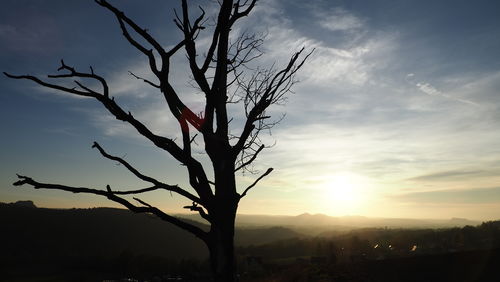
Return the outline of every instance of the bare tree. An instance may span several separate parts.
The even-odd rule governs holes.
[[[51,189],[100,195],[120,204],[136,213],[150,213],[195,235],[205,243],[209,250],[212,271],[216,281],[234,281],[236,274],[233,242],[235,218],[239,201],[264,177],[271,173],[272,168],[268,169],[246,188],[237,190],[235,171],[248,169],[265,147],[258,134],[274,126],[279,121],[272,121],[266,112],[271,105],[281,103],[296,80],[294,76],[311,53],[304,54],[304,49],[297,51],[282,68],[263,69],[250,67],[249,63],[262,55],[260,48],[264,38],[251,34],[241,33],[234,41],[230,36],[231,30],[237,21],[249,14],[256,5],[257,0],[217,0],[219,8],[209,46],[204,46],[204,56],[200,56],[196,40],[207,24],[206,12],[201,7],[196,18],[191,17],[187,0],[181,0],[181,13],[176,12],[174,22],[183,35],[183,39],[168,50],[164,48],[149,32],[105,0],[96,0],[96,3],[110,11],[116,18],[125,39],[146,57],[156,81],[146,79],[130,73],[134,77],[157,89],[162,93],[169,108],[178,123],[183,139],[179,141],[155,134],[142,122],[116,102],[106,80],[91,69],[87,72],[81,72],[61,61],[60,74],[49,75],[53,80],[43,80],[35,76],[4,74],[12,79],[29,79],[45,87],[80,96],[92,98],[98,101],[117,119],[129,124],[158,147],[166,151],[188,169],[189,183],[196,193],[192,193],[176,185],[170,185],[142,173],[123,158],[111,155],[96,142],[92,146],[104,157],[120,163],[138,178],[151,185],[147,188],[124,191],[114,190],[108,184],[105,189],[86,188],[39,182],[27,176],[19,175],[15,186],[29,185],[36,189]],[[138,203],[132,202],[126,197],[159,190],[164,190],[179,194],[193,203],[185,208],[197,213],[208,222],[210,229],[206,231],[190,223],[172,216],[136,197],[132,198]],[[204,94],[205,104],[204,112],[196,114],[184,104],[177,90],[173,87],[169,76],[172,56],[184,49],[190,69],[194,86]],[[201,162],[193,156],[192,145],[198,133],[203,138],[205,151],[212,165],[214,179],[209,179]],[[239,129],[230,129],[231,119],[228,115],[228,106],[231,102],[239,104],[247,117]],[[76,85],[70,88],[63,83],[53,83],[54,79],[72,79]],[[98,90],[83,81],[96,81],[102,87]]]

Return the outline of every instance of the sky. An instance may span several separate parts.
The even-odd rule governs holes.
[[[252,13],[233,29],[234,36],[246,32],[265,36],[264,55],[256,62],[260,67],[283,66],[294,52],[303,47],[314,52],[297,76],[298,81],[285,105],[276,105],[271,112],[277,119],[285,113],[285,119],[262,138],[274,146],[259,154],[254,168],[262,173],[270,166],[275,169],[243,198],[239,207],[239,213],[295,215],[307,212],[336,216],[355,215],[378,217],[499,219],[500,210],[500,1],[338,0],[301,1],[297,0],[260,0]],[[98,102],[46,89],[28,81],[14,80],[1,76],[0,86],[0,203],[32,199],[37,206],[58,208],[118,206],[102,197],[12,186],[17,173],[30,176],[39,181],[104,189],[107,184],[117,190],[146,187],[122,166],[102,157],[91,145],[96,140],[110,153],[121,156],[143,172],[172,184],[188,187],[185,169],[165,152],[157,149],[127,125],[114,119]],[[85,72],[91,65],[95,72],[105,77],[116,100],[157,133],[174,138],[179,136],[176,124],[158,92],[130,76],[128,70],[151,79],[146,59],[124,40],[115,18],[109,12],[92,1],[34,0],[4,0],[0,12],[0,65],[2,73],[43,75],[56,73],[61,60]],[[182,36],[173,22],[173,8],[179,9],[179,1],[152,1],[144,2],[124,0],[112,2],[166,46],[174,46]],[[203,110],[203,97],[191,84],[184,53],[173,58],[173,84],[193,111]],[[189,203],[179,196],[157,192],[140,198],[169,212],[183,212],[182,206]],[[237,180],[240,193],[260,175],[238,173]],[[215,1],[201,0],[191,2],[193,13],[199,13],[195,5],[202,5],[210,16],[216,11]],[[210,37],[210,27],[197,38],[200,50],[207,47]],[[243,117],[242,107],[230,106],[230,113],[237,120]],[[195,154],[209,168],[203,149],[198,147]]]

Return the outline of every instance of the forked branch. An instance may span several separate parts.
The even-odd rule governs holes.
[[[233,16],[231,17],[230,24],[233,25],[235,21],[236,21],[241,18],[247,16],[254,7],[257,1],[258,0],[251,0],[251,1],[246,8],[242,11],[240,11],[240,8],[244,7],[248,1],[248,0],[243,3],[239,0],[234,4],[234,7]]]
[[[203,205],[203,201],[199,198],[176,185],[172,185],[166,184],[143,174],[136,169],[129,163],[122,158],[108,154],[97,142],[93,143],[92,148],[96,148],[103,156],[109,159],[117,162],[121,164],[131,172],[138,178],[146,182],[150,182],[155,186],[148,188],[146,188],[151,190],[142,189],[144,192],[153,190],[162,189],[169,191],[174,192],[182,196],[183,196],[192,201]]]
[[[238,155],[246,148],[248,148],[248,140],[254,130],[268,129],[275,124],[263,122],[268,118],[265,113],[269,106],[280,103],[284,99],[284,95],[289,92],[291,87],[295,83],[294,76],[303,65],[314,50],[305,55],[300,61],[299,59],[304,50],[304,47],[291,57],[286,67],[277,72],[269,71],[258,71],[249,81],[245,82],[241,81],[238,85],[242,88],[245,104],[245,110],[247,117],[243,130],[236,143],[233,147],[233,154]]]
[[[203,208],[204,207],[198,206],[199,205],[195,202],[193,202],[192,205],[188,206],[184,206],[183,208],[188,209],[191,211],[197,211],[201,217],[209,222],[212,222],[210,215],[207,214]]]
[[[265,145],[262,144],[251,156],[248,160],[241,163],[235,170],[235,172],[243,168],[244,168],[250,164],[256,159],[258,154],[265,148]]]

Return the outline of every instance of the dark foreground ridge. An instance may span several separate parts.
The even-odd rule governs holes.
[[[209,276],[208,251],[194,236],[148,215],[134,214],[126,210],[109,208],[77,209],[62,210],[38,208],[29,200],[12,204],[0,204],[0,241],[2,245],[0,256],[0,281],[119,281],[123,278],[134,278],[130,281],[192,281],[206,281]],[[306,235],[301,228],[283,227],[247,227],[238,229],[236,234],[238,271],[241,281],[480,281],[500,281],[500,275],[497,269],[500,264],[500,221],[495,221],[473,226],[437,229],[424,228],[418,229],[365,228],[348,231],[318,233]]]
[[[485,282],[500,281],[500,273],[498,269],[500,262],[500,248],[488,250],[467,251],[443,254],[423,255],[375,260],[357,261],[349,263],[341,263],[333,264],[316,257],[317,262],[296,262],[290,265],[282,266],[274,266],[273,270],[258,278],[248,279],[243,281],[261,282],[282,281],[319,281],[324,282],[328,281],[343,282],[434,282]]]

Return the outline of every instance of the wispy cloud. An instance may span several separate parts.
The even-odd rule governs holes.
[[[474,106],[479,107],[480,105],[476,103],[469,100],[455,97],[449,94],[443,92],[437,89],[432,85],[430,83],[421,81],[422,82],[412,82],[415,78],[415,74],[411,73],[409,73],[406,77],[408,82],[415,85],[421,92],[431,96],[438,96],[446,99],[451,100],[462,103],[467,104]]]
[[[480,161],[491,153],[489,145],[491,138],[467,142],[456,137],[477,135],[476,126],[464,131],[463,127],[473,122],[474,111],[457,112],[455,107],[441,108],[432,108],[428,111],[420,111],[415,106],[416,96],[410,95],[415,89],[429,96],[435,96],[469,105],[478,105],[462,97],[472,96],[455,90],[456,98],[428,83],[417,79],[415,74],[410,74],[398,84],[396,78],[402,74],[387,73],[385,68],[398,61],[397,54],[390,51],[402,44],[396,35],[381,32],[369,33],[368,37],[354,45],[345,48],[333,47],[296,30],[277,2],[261,2],[256,12],[259,22],[251,27],[259,32],[267,29],[266,57],[274,58],[278,64],[286,62],[290,53],[304,46],[317,49],[298,77],[301,81],[295,89],[297,93],[283,110],[289,115],[286,121],[277,128],[271,141],[278,140],[278,145],[259,157],[259,168],[264,169],[270,166],[278,168],[272,175],[282,182],[268,185],[289,189],[311,184],[310,179],[301,179],[304,171],[312,171],[322,175],[349,170],[383,182],[404,179],[415,181],[443,177],[458,178],[458,167],[463,159]],[[140,75],[149,73],[147,64],[141,58],[130,61],[125,71],[111,73],[110,83],[117,94],[125,99],[133,98],[135,102],[128,102],[135,106],[133,114],[146,123],[156,132],[175,138],[172,132],[177,132],[177,125],[160,103],[147,107],[147,102],[159,101],[158,94],[125,73],[129,69]],[[333,10],[332,16],[339,18],[337,27],[331,26],[333,30],[360,30],[367,29],[363,21],[341,8]],[[186,70],[182,69],[173,80],[186,102],[195,108],[204,101],[186,82]],[[131,128],[108,117],[94,120],[109,136],[130,136],[136,133]],[[451,171],[457,171],[456,175],[443,173],[439,167],[444,164],[449,165]],[[458,157],[457,153],[466,150],[476,154]],[[176,65],[185,67],[184,58],[179,57]],[[243,113],[235,110],[236,119],[243,118]],[[471,177],[476,169],[466,171]],[[295,156],[293,152],[300,152],[300,157]],[[482,91],[480,86],[474,91]],[[272,62],[265,61],[263,66]],[[390,75],[392,80],[385,79]]]
[[[407,180],[416,181],[437,181],[444,180],[448,181],[451,179],[464,178],[480,174],[482,173],[482,171],[474,170],[452,170],[454,171],[449,171],[439,172],[423,175],[416,177],[414,177]]]
[[[402,203],[421,203],[430,204],[428,203],[441,204],[457,203],[468,204],[473,203],[477,204],[496,203],[500,203],[500,187],[489,187],[485,188],[455,189],[409,193],[390,196],[392,199]]]
[[[273,174],[259,184],[267,188],[256,191],[255,203],[273,204],[274,195],[288,195],[286,200],[280,199],[278,205],[306,209],[309,203],[294,194],[307,195],[309,190],[319,195],[330,175],[345,172],[364,177],[378,188],[376,193],[396,195],[392,200],[419,205],[427,201],[430,206],[452,201],[464,204],[470,196],[472,202],[478,202],[474,195],[497,197],[498,188],[474,188],[479,187],[497,187],[500,180],[500,148],[500,73],[493,53],[481,53],[498,45],[498,40],[480,41],[491,37],[476,36],[474,42],[463,41],[463,29],[458,30],[451,24],[443,26],[458,15],[454,9],[444,16],[434,10],[425,21],[414,20],[415,11],[429,11],[418,1],[413,1],[411,11],[404,5],[389,8],[384,1],[358,6],[342,1],[299,1],[269,0],[259,2],[252,14],[232,30],[238,34],[245,32],[267,35],[264,45],[265,54],[255,65],[265,69],[273,64],[277,69],[287,63],[293,53],[303,47],[316,50],[295,78],[301,82],[295,85],[286,106],[273,108],[269,114],[276,116],[286,112],[287,116],[265,140],[277,145],[263,152],[256,163],[257,169],[275,168]],[[117,102],[157,133],[172,138],[178,138],[178,125],[169,112],[161,92],[129,75],[128,70],[154,81],[146,59],[119,37],[118,26],[103,14],[104,22],[92,22],[89,26],[111,25],[112,29],[100,33],[101,37],[95,37],[86,30],[77,36],[89,45],[70,45],[77,35],[70,33],[64,39],[66,52],[86,54],[74,59],[75,66],[86,68],[93,58],[102,58],[103,54],[114,55],[110,60],[103,60],[93,68],[105,77]],[[0,49],[8,50],[5,56],[18,55],[23,47],[41,49],[58,43],[57,38],[65,27],[52,25],[50,18],[44,20],[24,24],[16,19],[0,24]],[[134,145],[148,143],[130,126],[117,120],[98,104],[88,103],[84,114],[90,124],[97,128],[102,135],[122,140],[133,140]],[[186,104],[196,112],[203,111],[204,97],[190,83],[189,70],[184,53],[180,51],[172,60],[171,82]],[[156,26],[144,11],[134,11],[139,21],[151,24],[150,30],[169,45],[181,36],[173,24]],[[201,59],[210,41],[211,18],[198,38],[197,45]],[[230,105],[231,125],[235,131],[244,118],[244,111],[237,105]],[[26,92],[58,92],[28,84]],[[239,178],[243,186],[255,180],[252,174]],[[71,26],[81,27],[79,21],[95,10],[87,10]],[[72,107],[81,107],[80,101],[63,101]],[[8,58],[11,67],[24,67],[16,62]],[[115,50],[116,54],[107,53],[106,48]],[[207,15],[212,15],[216,10],[207,10]],[[79,124],[82,120],[74,120],[71,124]],[[487,30],[499,30],[490,26]]]
[[[11,24],[4,24],[0,23],[0,40],[1,44],[0,49],[6,48],[11,52],[26,52],[38,54],[49,53],[60,47],[62,42],[59,39],[59,28],[52,18],[46,15],[34,13],[36,14],[26,15],[20,18],[31,17],[28,21],[16,21]]]
[[[352,14],[341,8],[337,8],[330,12],[322,12],[318,13],[318,22],[320,26],[331,31],[351,31],[356,30],[362,28],[364,24],[362,20]]]

